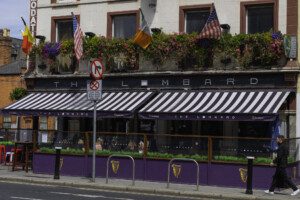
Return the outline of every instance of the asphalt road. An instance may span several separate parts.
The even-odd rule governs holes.
[[[162,196],[146,194],[129,193],[121,192],[110,191],[98,190],[89,190],[77,188],[56,186],[38,185],[22,183],[16,183],[0,182],[0,200],[89,200],[93,199],[100,200],[176,200],[185,199],[183,200],[194,199],[192,198],[188,198],[169,196]]]

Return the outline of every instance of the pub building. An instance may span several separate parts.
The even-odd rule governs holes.
[[[295,93],[297,82],[297,73],[291,71],[287,72],[270,72],[266,71],[258,73],[229,73],[220,73],[198,72],[191,73],[177,72],[171,73],[159,72],[146,75],[142,73],[117,75],[111,74],[105,75],[103,81],[103,99],[97,103],[97,132],[125,132],[164,134],[196,135],[271,138],[275,121],[279,119],[281,126],[281,133],[291,137],[295,137]],[[27,87],[31,92],[26,97],[7,107],[2,112],[20,116],[35,116],[36,122],[39,116],[56,116],[58,131],[66,131],[69,135],[63,135],[59,138],[67,138],[71,141],[79,131],[92,131],[93,103],[87,99],[86,89],[89,78],[85,75],[78,78],[71,76],[65,76],[62,80],[61,76],[48,78],[27,78]],[[166,141],[156,141],[160,144]],[[49,139],[55,136],[48,135]]]
[[[289,56],[289,66],[269,69],[239,70],[184,70],[174,67],[171,62],[161,71],[151,69],[147,63],[139,62],[139,68],[132,72],[126,73],[105,73],[103,81],[103,99],[97,103],[97,132],[125,132],[164,134],[200,135],[272,138],[274,126],[280,125],[280,133],[291,138],[300,136],[300,108],[295,106],[299,103],[300,94],[299,71],[297,56],[297,46],[294,42],[292,48],[295,55]],[[297,13],[298,6],[287,0],[277,0],[255,1],[241,0],[226,2],[207,0],[206,3],[185,0],[181,1],[149,0],[126,1],[116,0],[110,1],[50,0],[30,0],[30,28],[35,35],[52,42],[60,42],[66,39],[73,39],[71,11],[75,14],[83,31],[90,31],[99,36],[104,36],[108,38],[132,38],[140,25],[141,17],[138,9],[142,9],[150,28],[161,27],[165,33],[200,33],[206,22],[213,2],[221,24],[225,25],[226,32],[233,34],[245,33],[249,34],[280,30],[284,34],[293,36],[297,35],[297,15],[285,13]],[[28,93],[26,97],[2,109],[2,113],[21,116],[33,116],[33,129],[38,130],[42,123],[47,125],[47,120],[54,121],[54,126],[50,128],[65,132],[60,138],[75,138],[78,131],[92,131],[93,103],[87,99],[86,89],[89,78],[88,71],[89,61],[81,60],[76,67],[76,74],[72,68],[65,69],[55,66],[55,71],[47,69],[40,59],[36,59],[35,68],[29,70],[25,77]],[[52,132],[48,132],[47,141],[51,141],[54,137]],[[42,141],[44,133],[40,130],[37,138]]]

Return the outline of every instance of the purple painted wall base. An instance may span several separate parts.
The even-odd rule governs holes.
[[[200,173],[199,182],[203,185],[210,185],[230,187],[240,187],[245,188],[246,184],[242,182],[240,177],[239,168],[246,168],[246,165],[217,163],[199,163]],[[163,182],[167,182],[167,176],[168,160],[144,159],[135,159],[136,170],[136,174],[135,176],[137,180],[142,180]],[[74,176],[91,177],[92,163],[92,157],[80,156],[62,155],[63,161],[61,169],[61,175]],[[54,174],[55,155],[51,154],[35,153],[33,157],[33,173],[42,174]],[[275,169],[274,167],[264,166],[254,166],[253,171],[253,188],[268,188],[271,182]],[[171,170],[171,183],[177,183],[196,184],[196,168],[194,163],[188,162],[174,162],[181,165],[181,172],[178,178],[175,177]],[[114,158],[110,160],[114,160],[119,161],[119,171],[115,174],[112,170],[110,162],[109,165],[110,167],[109,172],[109,177],[112,178],[132,179],[132,165],[131,160],[124,158]],[[106,177],[106,167],[107,157],[96,157],[96,177]],[[298,173],[299,171],[299,162],[288,167],[287,171],[291,175],[294,167],[296,167]],[[297,174],[297,179],[292,180],[299,183],[299,174]]]

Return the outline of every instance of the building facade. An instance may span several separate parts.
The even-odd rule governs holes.
[[[280,133],[290,137],[299,137],[300,133],[299,122],[299,67],[296,55],[287,55],[288,60],[282,67],[239,69],[209,69],[199,70],[191,68],[179,68],[175,62],[168,62],[159,70],[149,62],[139,59],[139,66],[128,72],[119,70],[123,63],[116,58],[114,60],[117,70],[105,74],[103,82],[103,101],[98,104],[98,130],[108,132],[130,132],[199,135],[254,137],[270,138],[274,132],[271,128],[280,121]],[[158,0],[98,1],[86,0],[31,0],[31,12],[30,23],[32,30],[35,34],[44,36],[46,41],[57,42],[73,38],[72,21],[71,11],[75,14],[83,31],[110,38],[132,38],[140,26],[142,18],[139,8],[141,9],[149,26],[155,31],[155,28],[167,34],[180,33],[199,33],[204,26],[214,3],[220,23],[225,31],[233,35],[242,33],[251,34],[266,32],[280,32],[297,39],[298,29],[298,5],[296,0],[230,0],[226,1],[218,0],[212,1],[180,0],[168,1]],[[76,65],[72,59],[58,58],[64,64],[54,63],[54,70],[48,67],[48,61],[44,58],[45,62],[41,59],[37,59],[35,66],[30,73],[26,75],[26,83],[29,91],[33,93],[19,102],[7,107],[5,111],[11,114],[19,115],[53,117],[55,123],[54,127],[62,131],[69,131],[69,135],[64,137],[74,138],[76,132],[92,131],[92,106],[84,94],[86,90],[90,64],[88,59],[83,59]],[[64,65],[73,65],[72,69],[64,70]],[[46,120],[40,118],[39,125]],[[292,49],[297,47],[293,42]],[[218,65],[217,61],[212,65]]]

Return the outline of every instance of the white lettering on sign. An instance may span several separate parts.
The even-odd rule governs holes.
[[[228,78],[227,80],[227,84],[228,86],[231,82],[232,85],[235,85],[235,81],[234,78]]]
[[[189,86],[190,84],[190,79],[183,79],[183,86]]]
[[[162,80],[162,86],[169,86],[169,81],[167,80]]]
[[[250,84],[253,85],[257,85],[258,83],[258,79],[256,78],[250,78]]]
[[[75,82],[71,82],[71,87],[79,87],[77,85],[77,81]]]
[[[125,84],[124,81],[121,82],[122,84],[121,83],[122,87],[127,87],[129,86]]]
[[[57,89],[59,82],[54,82],[54,83]]]
[[[33,36],[36,36],[37,20],[37,0],[30,0],[30,22],[29,27],[31,32]]]
[[[212,85],[212,83],[211,79],[205,79],[204,85],[206,86],[207,85]]]

